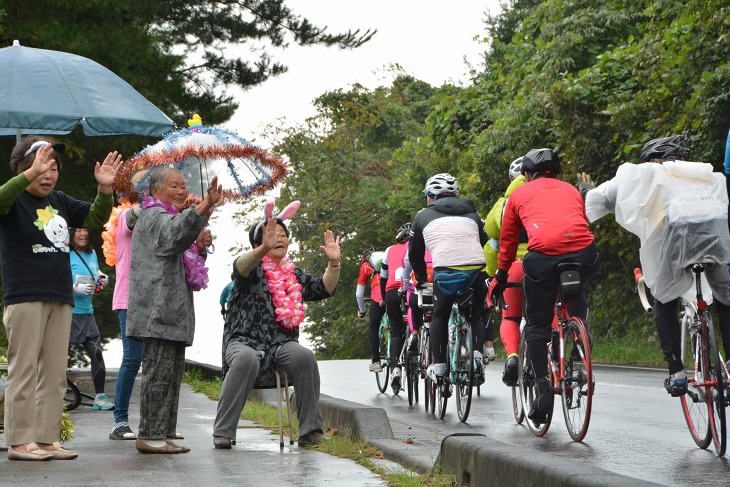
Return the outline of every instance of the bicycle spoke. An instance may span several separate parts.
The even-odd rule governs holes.
[[[567,323],[564,333],[562,350],[566,353],[564,371],[565,375],[561,394],[564,417],[569,434],[574,441],[580,441],[584,438],[589,426],[594,386],[592,370],[590,343],[589,336],[584,324],[579,319],[572,319]]]
[[[708,407],[707,392],[700,384],[704,381],[704,357],[700,346],[699,327],[692,323],[692,314],[686,312],[682,318],[682,352],[683,362],[688,372],[688,393],[680,397],[681,404],[684,416],[689,430],[694,442],[701,448],[707,448],[712,441],[711,422],[712,409]]]
[[[718,346],[713,325],[709,314],[705,313],[703,317],[703,324],[708,331],[707,337],[708,345],[708,370],[711,382],[710,393],[712,400],[712,406],[714,423],[713,440],[717,454],[720,456],[724,456],[726,452],[727,442],[725,398],[727,391],[727,386],[721,357],[718,350]]]

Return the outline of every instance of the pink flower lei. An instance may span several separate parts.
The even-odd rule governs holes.
[[[288,257],[284,257],[278,265],[267,255],[262,259],[262,265],[269,290],[272,296],[275,314],[275,318],[279,325],[287,329],[292,330],[299,327],[304,317],[304,305],[301,291],[302,287],[298,281],[294,272],[295,266]]]
[[[207,288],[209,279],[208,274],[208,270],[205,265],[205,261],[199,252],[198,247],[194,244],[182,254],[186,283],[193,291],[197,291]],[[179,213],[178,209],[174,206],[165,203],[158,199],[147,196],[142,198],[141,206],[143,210],[153,207],[159,207],[174,215]]]

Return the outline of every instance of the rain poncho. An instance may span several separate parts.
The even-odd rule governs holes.
[[[620,166],[615,177],[586,194],[586,212],[591,223],[613,211],[616,215],[616,220],[621,226],[641,239],[640,259],[646,283],[655,298],[664,304],[680,296],[694,283],[693,275],[687,267],[694,263],[706,261],[724,264],[730,261],[730,235],[728,231],[728,197],[723,174],[714,172],[711,164],[685,161],[667,161],[662,164],[646,163],[638,165],[627,163]]]

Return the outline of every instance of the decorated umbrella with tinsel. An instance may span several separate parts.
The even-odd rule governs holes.
[[[213,177],[218,176],[218,183],[223,186],[223,195],[221,201],[244,200],[254,195],[260,195],[273,188],[287,176],[287,166],[281,158],[269,154],[232,131],[219,127],[203,126],[200,116],[196,114],[188,121],[189,127],[170,133],[159,142],[146,148],[127,161],[118,173],[115,188],[121,195],[130,195],[134,193],[145,196],[149,194],[149,169],[162,165],[170,165],[180,171],[186,179],[190,202],[200,202],[204,198],[206,189]]]

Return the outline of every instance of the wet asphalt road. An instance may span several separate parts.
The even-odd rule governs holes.
[[[513,419],[510,390],[500,382],[504,362],[494,362],[487,368],[485,384],[481,388],[481,397],[474,396],[467,424],[459,423],[455,401],[450,399],[444,421],[426,412],[423,405],[423,386],[421,381],[419,403],[409,407],[405,390],[395,397],[389,388],[384,395],[377,390],[374,374],[367,371],[367,360],[348,360],[344,361],[320,361],[323,394],[385,409],[393,425],[401,425],[406,429],[413,424],[414,440],[424,431],[436,433],[437,438],[454,433],[476,433],[485,435],[486,439],[522,446],[527,454],[531,451],[541,451],[587,463],[606,470],[671,486],[730,485],[730,459],[717,457],[712,444],[706,451],[697,447],[690,436],[685,423],[679,400],[668,395],[662,387],[666,372],[658,369],[595,366],[596,389],[590,426],[583,443],[574,443],[567,434],[558,397],[550,431],[542,438],[535,438],[525,425],[517,425]]]

